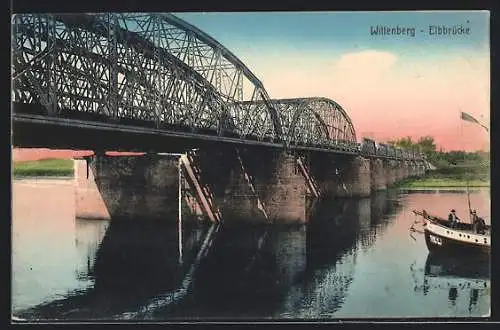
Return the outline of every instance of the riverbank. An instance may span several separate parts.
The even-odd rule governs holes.
[[[399,182],[396,186],[402,188],[466,188],[467,186],[472,188],[477,187],[490,187],[490,182],[489,167],[479,167],[446,167],[437,169],[437,170],[428,172],[423,178],[410,178]]]
[[[50,182],[72,182],[74,178],[73,176],[20,176],[16,176],[12,178],[13,181],[22,183],[43,182],[43,183]]]
[[[436,178],[428,177],[430,178],[425,178],[405,180],[398,183],[396,187],[403,188],[466,188],[468,185],[470,188],[479,187],[490,187],[490,181],[472,180],[467,182],[465,179],[459,180],[451,178]]]
[[[22,179],[26,178],[31,179],[42,179],[46,178],[55,179],[70,179],[74,177],[73,160],[71,159],[42,159],[44,160],[27,161],[17,162],[13,164],[13,178],[18,179]]]

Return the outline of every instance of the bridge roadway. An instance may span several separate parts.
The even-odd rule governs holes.
[[[254,147],[277,149],[286,149],[285,144],[281,142],[265,141],[250,138],[244,139],[235,137],[198,133],[187,131],[175,131],[135,125],[126,125],[109,122],[91,121],[39,115],[14,113],[12,116],[13,120],[13,146],[26,148],[47,147],[65,149],[142,151],[146,152],[173,153],[183,153],[193,149],[206,147],[225,146],[235,146]],[[310,145],[291,145],[288,150],[324,152],[351,155],[359,155],[361,144],[357,143],[352,143],[344,145],[323,147]],[[397,159],[396,157],[380,156],[389,159]]]
[[[293,144],[288,146],[282,141],[266,141],[250,138],[244,139],[237,137],[224,136],[187,131],[168,130],[136,125],[127,125],[110,122],[92,121],[40,115],[17,113],[13,112],[12,116],[13,128],[13,146],[26,148],[49,147],[57,149],[71,149],[155,152],[162,153],[183,153],[193,149],[209,147],[239,146],[249,148],[257,152],[261,148],[268,148],[278,150],[317,152],[344,155],[360,156],[390,160],[425,160],[421,154],[411,153],[404,155],[395,153],[403,149],[394,149],[391,155],[388,150],[379,150],[372,140],[366,139],[361,143],[341,143],[324,146]],[[369,151],[363,150],[365,146],[373,150]]]

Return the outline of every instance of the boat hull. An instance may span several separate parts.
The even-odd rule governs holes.
[[[425,240],[427,247],[431,253],[450,254],[490,254],[490,246],[484,246],[476,245],[456,240],[439,234],[426,228],[424,231],[425,235]]]

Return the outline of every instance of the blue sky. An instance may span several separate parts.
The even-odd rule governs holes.
[[[280,48],[324,52],[332,53],[376,48],[391,51],[402,51],[402,46],[408,54],[420,51],[423,46],[437,55],[441,52],[447,53],[452,50],[461,51],[484,51],[488,49],[488,22],[489,14],[486,10],[474,12],[266,12],[236,13],[177,13],[176,15],[201,29],[211,35],[236,54],[254,48],[263,50]],[[471,27],[471,35],[466,37],[455,36],[447,38],[433,37],[419,31],[423,28],[425,33],[430,25],[444,25],[451,26],[460,24]],[[416,37],[394,36],[375,37],[370,35],[370,26],[380,25],[416,27],[417,31]]]

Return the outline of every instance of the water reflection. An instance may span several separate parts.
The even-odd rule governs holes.
[[[27,214],[15,209],[21,216],[14,217],[13,276],[14,280],[13,305],[16,315],[27,318],[68,319],[152,318],[157,320],[202,319],[330,318],[343,317],[482,315],[489,306],[489,264],[475,261],[454,260],[428,255],[422,236],[411,238],[408,233],[411,209],[420,207],[447,208],[461,200],[462,195],[439,195],[441,203],[430,202],[425,194],[403,193],[392,190],[361,199],[318,200],[308,211],[310,217],[307,225],[280,227],[261,225],[224,225],[214,231],[213,227],[184,223],[180,256],[178,229],[171,221],[154,221],[146,219],[114,219],[110,222],[78,219],[70,212],[53,215],[55,208],[35,214]],[[37,261],[48,263],[52,268],[37,267]],[[46,284],[56,281],[58,296],[53,295],[54,287]],[[27,253],[44,247],[49,253]],[[36,290],[25,283],[40,282]],[[33,272],[22,271],[27,265],[33,265]],[[57,241],[57,248],[50,249],[51,241]]]
[[[459,303],[462,307],[466,306],[470,314],[477,306],[479,297],[488,294],[490,289],[490,268],[488,256],[478,257],[459,256],[461,257],[445,256],[430,253],[426,259],[425,268],[425,273],[422,291],[424,295],[435,294],[447,294],[448,302],[450,308],[456,308]]]
[[[14,183],[13,188],[12,257],[12,308],[14,313],[33,306],[45,301],[51,301],[59,299],[69,293],[85,290],[92,282],[87,271],[92,268],[93,261],[97,248],[95,243],[101,240],[99,236],[105,230],[106,222],[90,222],[83,227],[79,221],[75,222],[73,185],[71,181],[61,181],[46,180],[38,182],[24,181]]]
[[[97,251],[109,225],[109,221],[101,220],[90,220],[75,218],[75,244],[78,256],[78,263],[76,267],[76,278],[79,280],[84,281],[94,277],[94,264],[97,253]]]
[[[81,256],[77,269],[77,278],[93,281],[83,290],[69,292],[61,299],[42,303],[21,313],[20,317],[48,319],[108,319],[126,312],[136,311],[140,306],[159,294],[176,290],[179,286],[186,270],[185,265],[192,261],[192,252],[188,250],[184,256],[186,263],[179,263],[178,239],[176,227],[167,222],[147,219],[113,219],[109,224],[92,220],[77,220],[76,232],[77,250]],[[191,236],[187,236],[187,246],[198,247],[199,243]],[[203,237],[203,228],[192,228],[195,237]]]
[[[290,289],[281,308],[274,313],[274,317],[287,318],[330,318],[335,316],[335,312],[342,307],[354,279],[358,255],[372,248],[378,235],[382,234],[387,228],[389,222],[387,215],[395,212],[399,205],[398,201],[392,191],[376,193],[372,198],[327,201],[321,201],[317,206],[308,225],[307,234],[307,268],[303,274],[300,282],[294,284]]]

